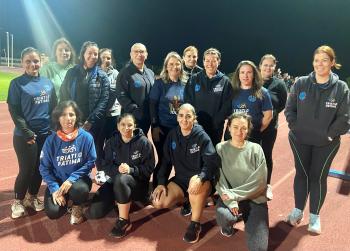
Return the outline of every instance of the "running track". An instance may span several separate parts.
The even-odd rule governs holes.
[[[135,205],[131,217],[133,224],[132,232],[125,239],[115,239],[108,236],[116,217],[114,212],[109,213],[104,219],[87,221],[77,226],[69,226],[69,215],[55,221],[49,220],[43,212],[33,213],[28,217],[14,221],[10,217],[10,206],[13,199],[13,185],[18,169],[16,157],[12,145],[12,138],[13,124],[11,120],[5,103],[0,103],[0,230],[0,250],[79,250],[159,250],[246,250],[243,228],[243,222],[235,225],[239,231],[231,238],[223,237],[215,223],[215,214],[214,207],[205,208],[202,222],[203,228],[200,241],[193,245],[182,242],[183,234],[189,222],[189,218],[180,216],[179,208],[158,211],[150,206],[141,209]],[[310,235],[307,231],[308,213],[306,213],[305,219],[299,227],[294,229],[285,224],[283,220],[294,204],[293,199],[292,186],[294,174],[293,160],[287,137],[288,129],[283,115],[281,115],[279,132],[274,151],[274,170],[272,180],[274,191],[274,200],[269,203],[270,231],[269,250],[350,250],[350,240],[349,236],[350,228],[350,183],[329,177],[328,182],[328,194],[321,213],[323,234],[319,236]],[[350,158],[350,134],[342,137],[342,145],[331,167],[340,170],[345,170]],[[43,184],[40,191],[42,197],[45,185]],[[93,187],[94,192],[97,187]]]

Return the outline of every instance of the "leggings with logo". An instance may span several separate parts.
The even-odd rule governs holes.
[[[310,213],[318,215],[324,202],[327,191],[327,179],[330,166],[340,146],[340,138],[335,138],[330,144],[323,146],[304,145],[299,143],[298,142],[293,135],[289,134],[289,140],[294,157],[296,172],[294,180],[294,185],[295,207],[301,210],[304,210],[309,195],[310,197]]]

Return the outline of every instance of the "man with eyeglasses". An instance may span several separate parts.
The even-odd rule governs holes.
[[[116,89],[117,93],[117,98],[122,107],[122,113],[129,113],[133,114],[137,122],[137,126],[142,129],[146,136],[151,124],[150,118],[149,105],[149,96],[150,90],[153,85],[155,77],[154,76],[154,72],[150,69],[146,67],[145,62],[148,56],[146,46],[140,43],[136,43],[131,47],[130,56],[130,60],[120,72],[117,79]]]

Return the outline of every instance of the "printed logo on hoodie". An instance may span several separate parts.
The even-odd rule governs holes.
[[[200,145],[199,147],[197,143],[196,143],[194,144],[193,144],[189,150],[191,155],[192,154],[193,154],[200,151]]]
[[[218,84],[213,88],[213,92],[222,92],[223,90],[223,86],[221,84]]]
[[[302,91],[304,92],[300,92],[298,97],[300,98],[298,99],[302,101],[306,99],[306,92]]]
[[[134,83],[135,88],[140,88],[142,85],[143,84],[139,81],[137,79]]]
[[[253,103],[256,101],[256,97],[252,95],[251,94],[248,98],[249,101]]]
[[[134,151],[131,155],[131,159],[134,160],[135,160],[141,157],[141,152],[138,150]]]
[[[37,104],[48,103],[50,99],[50,97],[46,90],[44,89],[40,91],[40,96],[34,97],[33,100],[34,98],[34,103]]]
[[[329,97],[327,101],[325,103],[325,107],[328,108],[337,108],[338,103],[336,102],[335,98],[333,98]]]
[[[177,142],[173,141],[172,140],[171,145],[172,150],[175,150],[176,148],[176,143]]]
[[[200,90],[201,89],[199,84],[195,84],[195,92],[199,92]]]
[[[70,145],[72,146],[67,146],[62,149],[62,155],[57,156],[56,159],[58,166],[63,166],[76,164],[81,162],[82,152],[77,153],[77,149],[75,145]]]

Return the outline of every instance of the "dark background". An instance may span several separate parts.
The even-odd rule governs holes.
[[[283,72],[288,72],[293,75],[303,75],[312,71],[312,53],[319,45],[328,44],[336,50],[338,61],[344,66],[337,73],[344,79],[350,75],[350,0],[297,0],[293,1],[277,0],[252,0],[246,1],[224,0],[66,0],[47,0],[46,3],[66,36],[72,43],[78,53],[83,42],[89,40],[97,42],[100,47],[109,47],[114,49],[114,54],[117,59],[119,69],[129,58],[130,46],[136,42],[142,42],[147,46],[149,53],[148,65],[161,66],[165,55],[172,50],[181,53],[187,45],[196,45],[200,51],[199,65],[202,65],[202,53],[206,48],[215,47],[222,52],[222,62],[220,69],[226,73],[233,72],[239,61],[248,59],[258,63],[263,54],[272,53],[279,59],[279,66]],[[14,34],[15,57],[19,57],[20,51],[26,46],[34,46],[47,53],[49,49],[42,45],[42,39],[51,45],[53,41],[61,36],[58,31],[47,18],[47,9],[41,7],[42,0],[0,0],[0,30],[1,48],[5,47],[5,32],[8,31]],[[29,20],[47,24],[49,28],[44,38],[34,37]],[[24,7],[31,4],[34,9],[27,14]],[[35,25],[34,29],[40,27]]]

